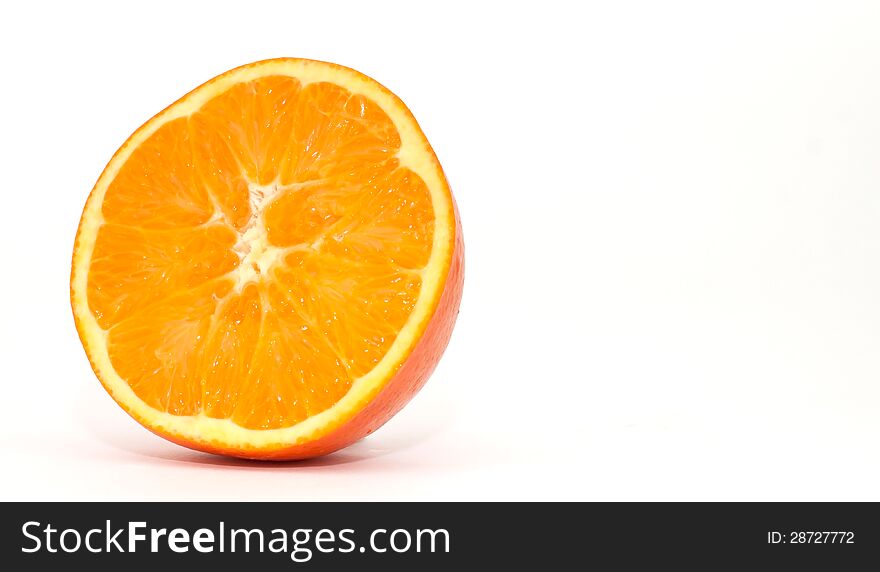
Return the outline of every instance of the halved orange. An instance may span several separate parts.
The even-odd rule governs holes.
[[[95,373],[111,396],[135,419],[155,433],[189,448],[247,458],[298,459],[329,453],[362,438],[388,420],[422,387],[446,347],[458,310],[463,282],[463,243],[457,208],[437,158],[411,113],[395,95],[370,78],[343,66],[301,59],[272,59],[233,69],[195,89],[144,124],[117,151],[98,180],[85,205],[74,248],[71,282],[72,307],[78,332]]]

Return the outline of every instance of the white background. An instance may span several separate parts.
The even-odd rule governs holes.
[[[880,4],[868,2],[629,2],[437,3],[432,9],[408,2],[248,2],[6,3],[0,11],[0,122],[2,279],[0,283],[1,499],[653,499],[880,499]],[[67,298],[70,256],[81,209],[91,187],[113,152],[138,125],[194,86],[236,65],[277,56],[309,57],[353,66],[387,85],[410,106],[437,151],[461,208],[467,248],[466,284],[459,322],[444,359],[424,391],[381,431],[341,453],[307,463],[273,464],[246,463],[190,452],[153,436],[126,416],[98,385],[77,338]]]

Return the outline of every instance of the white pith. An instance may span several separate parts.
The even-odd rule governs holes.
[[[235,271],[235,291],[241,291],[245,284],[256,280],[259,275],[268,275],[271,267],[282,257],[284,253],[293,250],[289,248],[282,248],[272,245],[269,241],[262,216],[263,209],[279,194],[279,188],[275,186],[260,187],[252,182],[249,186],[251,201],[251,220],[249,226],[240,233],[239,239],[233,249],[240,255],[241,261]]]

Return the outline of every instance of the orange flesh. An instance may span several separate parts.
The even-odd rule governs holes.
[[[88,304],[99,325],[108,331],[107,343],[113,368],[150,407],[176,415],[201,415],[230,420],[247,429],[287,428],[332,406],[347,392],[354,380],[371,370],[387,351],[412,310],[421,287],[420,269],[427,264],[433,241],[433,212],[428,188],[417,175],[397,163],[400,138],[391,120],[371,101],[327,82],[302,85],[291,77],[272,76],[234,86],[191,115],[166,123],[134,151],[107,189],[88,279]]]

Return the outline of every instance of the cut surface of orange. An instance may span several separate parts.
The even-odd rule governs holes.
[[[463,281],[463,240],[456,206],[440,165],[413,116],[396,96],[373,80],[351,69],[316,61],[284,58],[259,62],[231,70],[192,91],[139,128],[111,159],[87,200],[75,242],[70,295],[77,328],[94,371],[112,397],[139,422],[157,434],[194,449],[249,458],[299,459],[332,452],[369,434],[396,413],[426,381],[447,344],[458,311]]]

